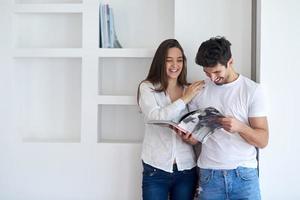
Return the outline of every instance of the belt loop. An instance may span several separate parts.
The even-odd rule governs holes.
[[[240,177],[239,171],[239,167],[238,166],[235,170],[237,178],[238,177]]]
[[[178,170],[177,164],[175,162],[173,165],[173,172],[177,172]]]

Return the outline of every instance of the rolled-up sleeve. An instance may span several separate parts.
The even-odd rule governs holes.
[[[176,118],[180,115],[181,111],[185,109],[186,105],[183,100],[179,98],[179,99],[165,106],[161,106],[157,100],[157,98],[162,98],[163,94],[163,92],[161,92],[158,96],[157,94],[154,90],[154,85],[148,82],[145,82],[140,85],[140,91],[139,104],[142,111],[145,116],[146,120],[172,120]]]

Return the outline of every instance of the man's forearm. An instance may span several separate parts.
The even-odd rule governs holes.
[[[267,146],[268,142],[268,130],[260,128],[252,128],[249,126],[245,125],[245,126],[239,133],[241,137],[245,139],[248,143],[253,145],[259,148],[263,148]]]

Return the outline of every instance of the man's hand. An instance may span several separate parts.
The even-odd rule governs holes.
[[[219,118],[218,122],[220,123],[225,130],[231,133],[240,132],[245,128],[245,124],[238,120],[232,117],[221,117],[223,118]]]
[[[223,117],[225,118],[220,118],[218,121],[222,126],[225,130],[231,133],[238,132],[242,138],[243,138],[250,144],[255,146],[259,148],[264,148],[268,144],[269,136],[268,125],[267,118],[265,117],[254,117],[248,118],[249,122],[249,125],[246,124],[232,117]]]

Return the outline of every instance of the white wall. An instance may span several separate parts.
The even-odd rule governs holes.
[[[261,50],[260,79],[262,84],[266,86],[269,108],[269,115],[270,139],[268,147],[261,152],[261,182],[263,199],[276,200],[288,199],[293,200],[300,199],[299,187],[300,149],[299,140],[300,142],[299,127],[298,129],[300,108],[299,104],[300,100],[299,85],[300,63],[299,55],[300,49],[300,16],[299,12],[300,8],[300,2],[297,0],[262,0],[261,9]]]
[[[9,65],[10,61],[9,56],[9,52],[8,52],[10,45],[11,23],[11,19],[9,13],[9,8],[8,10],[9,4],[8,0],[6,1],[1,1],[0,6],[0,14],[1,12],[0,22],[1,26],[0,27],[0,72],[1,70],[0,77],[0,97],[1,101],[0,106],[0,114],[4,114],[2,119],[2,115],[0,115],[0,121],[1,119],[0,128],[0,135],[5,133],[3,132],[6,132],[1,130],[6,130],[7,124],[9,121],[9,117],[7,117],[9,112],[9,107],[11,100],[11,94],[10,96],[12,84],[10,77],[11,77],[11,72],[10,68],[6,67]]]
[[[8,66],[10,66],[11,60],[9,57],[9,53],[11,29],[11,19],[9,13],[9,0],[5,1],[1,1],[0,6],[0,14],[1,12],[0,22],[1,26],[0,27],[0,72],[1,70],[0,77],[0,122],[1,120],[0,127],[0,136],[9,135],[8,130],[9,124],[13,123],[11,120],[12,114],[11,110],[12,100],[12,71]],[[1,137],[0,145],[2,141],[4,145],[5,143]],[[0,151],[0,156],[2,152],[4,152]]]
[[[0,6],[0,11],[1,15],[0,20],[0,72],[1,70],[0,77],[0,136],[0,188],[4,188],[7,189],[7,180],[5,174],[11,174],[11,163],[6,161],[14,154],[13,147],[12,148],[9,142],[13,140],[14,136],[11,131],[10,126],[11,128],[13,123],[12,116],[12,83],[11,79],[12,75],[12,69],[6,66],[10,66],[9,52],[8,51],[10,46],[11,24],[11,19],[9,13],[9,0],[1,1]],[[2,191],[4,190],[0,189],[0,199]]]
[[[250,78],[251,76],[251,0],[233,0],[229,1],[219,0],[189,0],[185,1],[177,0],[175,6],[175,36],[183,46],[188,59],[188,76],[189,80],[196,80],[203,79],[205,76],[201,67],[195,64],[195,57],[199,47],[202,42],[214,36],[225,36],[232,44],[232,51],[234,62],[234,66],[238,72]]]

